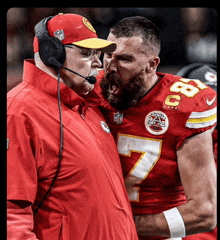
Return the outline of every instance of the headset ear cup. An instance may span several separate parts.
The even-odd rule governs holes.
[[[56,46],[58,51],[57,58],[54,58],[61,63],[62,64],[63,64],[66,58],[66,52],[65,48],[63,44],[60,40],[55,37],[52,37],[53,41],[57,42],[56,43]]]
[[[47,22],[54,17],[50,16],[41,20],[35,27],[34,30],[38,40],[39,44],[39,54],[41,59],[45,64],[50,66],[58,68],[49,62],[49,60],[51,57],[58,61],[61,65],[63,64],[66,58],[66,53],[65,48],[63,44],[58,38],[50,36],[47,29]]]
[[[49,61],[49,58],[52,57],[62,64],[63,64],[66,58],[66,53],[65,48],[61,41],[58,39],[54,37],[51,37],[44,40],[39,43],[39,52],[41,60],[47,65],[54,67],[53,66]]]

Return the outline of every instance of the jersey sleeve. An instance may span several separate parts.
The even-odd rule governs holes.
[[[28,201],[32,203],[34,202],[35,197],[37,189],[37,168],[35,163],[34,152],[34,148],[30,133],[30,127],[25,121],[22,117],[18,117],[10,114],[7,118],[7,200],[21,200]]]
[[[185,123],[185,128],[184,133],[180,138],[177,145],[176,149],[180,148],[179,147],[185,139],[206,131],[207,130],[212,128],[216,126],[217,122],[217,96],[216,92],[209,87],[194,101],[193,102],[194,106],[195,107],[191,106],[190,102],[186,102],[189,109],[193,110],[189,111],[187,119]]]
[[[189,116],[185,126],[195,132],[202,132],[215,126],[217,121],[217,97],[215,92],[211,91],[210,93],[205,95],[200,99],[199,99],[198,103],[194,109]]]

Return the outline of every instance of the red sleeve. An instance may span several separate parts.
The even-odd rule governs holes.
[[[34,201],[37,189],[37,168],[35,162],[35,149],[33,140],[33,128],[24,118],[11,115],[7,116],[7,200],[24,200],[33,203]]]
[[[215,92],[211,89],[209,90],[211,90],[208,94],[204,94],[199,100],[197,104],[189,116],[189,117],[186,123],[186,127],[199,133],[211,128],[215,126],[217,121],[217,99],[216,92]]]
[[[32,206],[29,206],[22,208],[15,204],[9,201],[7,203],[7,239],[10,240],[16,240],[20,239],[25,240],[35,240],[37,239],[34,233],[33,232],[33,213],[31,207]]]
[[[199,134],[203,132],[216,126],[217,122],[217,96],[215,91],[210,88],[207,88],[207,89],[203,91],[205,92],[199,96],[201,97],[196,98],[195,104],[192,110],[192,111],[189,112],[188,116],[183,133],[184,133],[181,137],[178,142],[177,149],[182,143],[185,139],[194,135]],[[191,107],[190,101],[185,105]]]

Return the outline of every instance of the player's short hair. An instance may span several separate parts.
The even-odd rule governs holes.
[[[110,29],[110,33],[112,33],[116,38],[125,37],[141,36],[143,40],[143,43],[147,45],[147,46],[151,45],[151,47],[152,47],[157,50],[157,51],[159,55],[160,49],[160,40],[159,31],[155,24],[154,25],[151,21],[144,17],[140,16],[135,16],[133,17],[128,17],[121,20]]]

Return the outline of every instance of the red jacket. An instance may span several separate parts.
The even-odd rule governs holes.
[[[64,84],[60,83],[60,89],[62,106],[63,128],[63,149],[61,165],[57,179],[50,193],[33,219],[33,213],[44,197],[50,186],[56,172],[58,164],[60,140],[60,126],[57,93],[57,80],[40,70],[30,61],[25,61],[23,82],[8,93],[7,128],[8,147],[7,154],[7,200],[20,200],[30,202],[31,206],[23,209],[16,208],[11,204],[8,210],[8,239],[70,240],[97,240],[101,239],[128,240],[136,240],[137,236],[129,201],[124,185],[121,166],[115,142],[101,113],[96,106],[101,100],[90,100],[94,93],[90,93],[86,100],[82,98]]]

